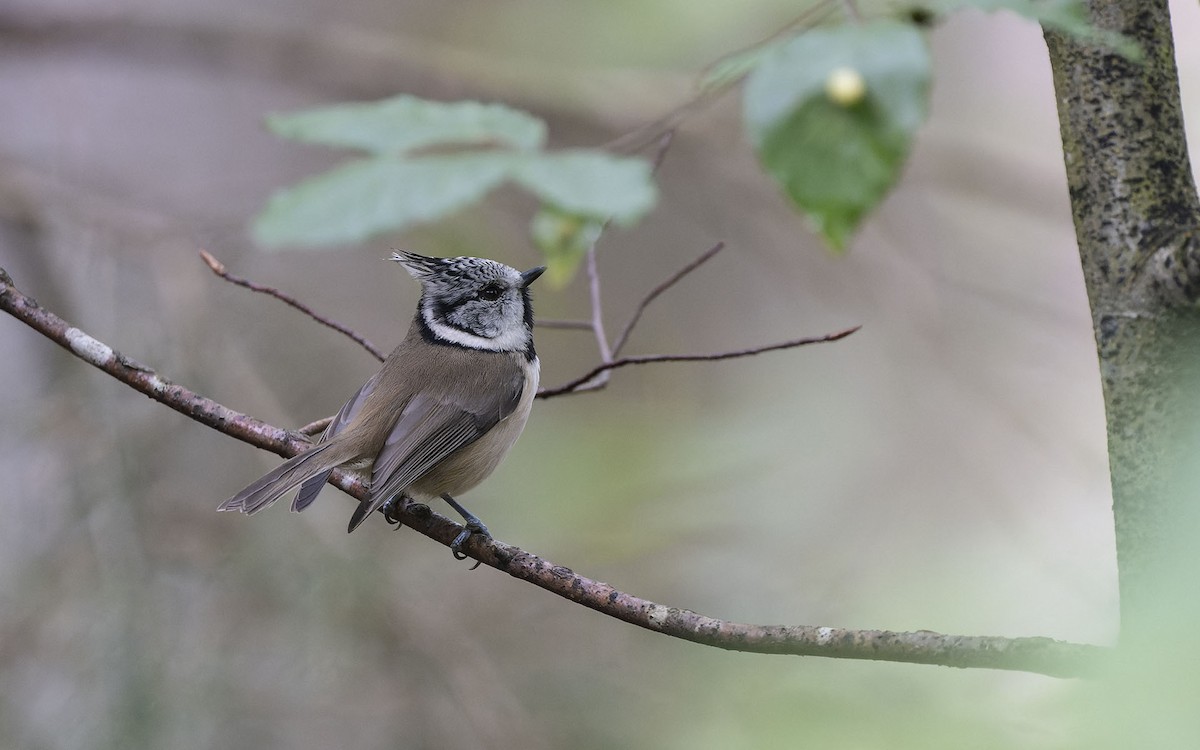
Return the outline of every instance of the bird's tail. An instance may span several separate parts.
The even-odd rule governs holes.
[[[339,445],[335,442],[319,445],[308,451],[293,457],[242,490],[219,506],[218,511],[241,511],[247,514],[253,514],[273,503],[281,497],[312,478],[322,475],[326,478],[330,470],[345,462],[346,458],[335,448]]]

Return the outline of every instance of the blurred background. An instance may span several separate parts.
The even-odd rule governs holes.
[[[860,333],[837,343],[715,364],[665,364],[617,371],[606,391],[538,402],[525,435],[500,471],[464,500],[500,538],[642,597],[732,620],[1112,642],[1117,631],[1116,583],[1101,396],[1067,197],[1048,62],[1038,27],[1011,16],[964,13],[931,33],[936,67],[932,112],[901,183],[842,258],[826,252],[759,169],[741,130],[736,93],[686,119],[660,170],[661,205],[641,226],[607,232],[598,248],[608,326],[615,332],[647,289],[720,239],[728,249],[650,308],[628,352],[713,352],[862,325]],[[347,536],[351,500],[331,489],[303,516],[279,506],[252,518],[214,513],[217,504],[279,461],[150,402],[6,317],[0,334],[0,745],[13,748],[187,747],[192,748],[1066,747],[1078,739],[1073,682],[1021,674],[729,653],[639,631],[483,567],[475,572],[417,534],[374,522]],[[0,263],[23,290],[89,333],[209,398],[292,428],[334,412],[377,365],[356,345],[273,301],[217,280],[197,257],[205,248],[236,273],[285,290],[390,349],[405,331],[419,288],[383,258],[394,245],[433,255],[481,254],[524,268],[539,262],[527,239],[532,200],[503,190],[456,219],[352,248],[270,254],[252,246],[245,228],[273,190],[333,164],[344,155],[273,138],[261,126],[265,113],[396,94],[503,101],[549,120],[553,146],[597,146],[686,101],[705,65],[771,33],[799,13],[795,3],[302,0],[0,0]],[[544,385],[559,384],[593,365],[598,355],[587,332],[540,330]],[[535,289],[539,316],[574,319],[588,314],[583,282]],[[1179,44],[1188,122],[1200,121],[1200,48]],[[1176,40],[1199,38],[1200,7],[1176,2]]]

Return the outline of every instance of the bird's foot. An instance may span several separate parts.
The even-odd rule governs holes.
[[[479,534],[486,538],[491,539],[491,534],[487,527],[476,519],[473,521],[468,521],[464,524],[464,528],[450,545],[451,550],[457,560],[467,559],[468,555],[461,551],[462,545],[469,539],[472,534]]]
[[[398,495],[387,501],[381,509],[386,522],[398,529],[403,525],[401,514],[407,500],[407,511],[419,517],[427,518],[432,512],[426,504],[413,502],[402,495]]]
[[[478,534],[488,539],[493,538],[486,525],[477,517],[461,505],[452,497],[447,494],[442,496],[464,519],[463,529],[451,543],[450,548],[454,557],[459,560],[468,559],[468,555],[462,552],[462,545],[474,534]],[[482,563],[478,560],[471,569],[472,571]]]

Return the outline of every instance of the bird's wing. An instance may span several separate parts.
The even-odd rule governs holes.
[[[376,373],[344,404],[318,439],[317,444],[324,443],[338,433],[357,416],[368,396],[373,390],[380,374]],[[314,501],[328,480],[333,469],[329,469],[308,479],[301,485],[298,493],[292,504],[292,511],[297,512],[302,511]]]
[[[405,407],[374,463],[371,495],[360,503],[349,524],[350,532],[389,499],[401,492],[451,453],[477,440],[514,411],[520,401],[525,384],[523,372],[504,368],[492,376],[476,374],[469,383],[459,383],[456,388],[440,384],[414,396]]]

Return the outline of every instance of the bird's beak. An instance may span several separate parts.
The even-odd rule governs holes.
[[[521,278],[522,280],[520,286],[523,289],[527,287],[537,279],[546,270],[546,266],[540,266],[529,270],[521,274]]]

